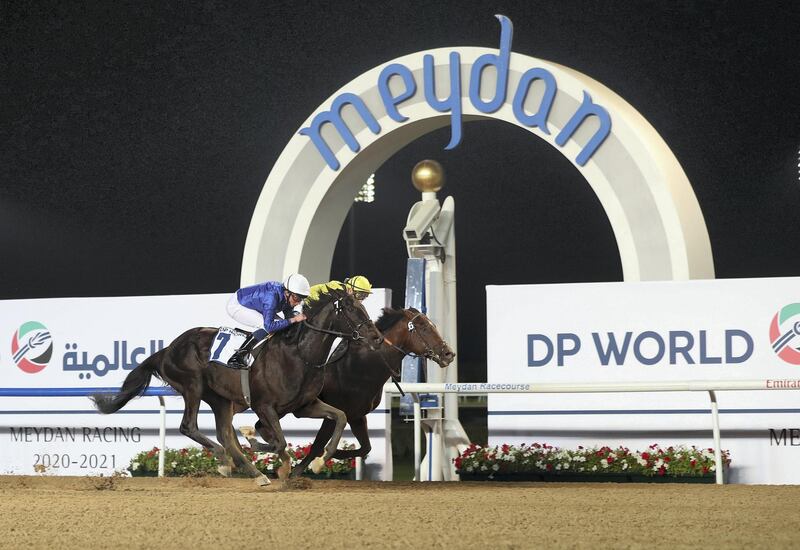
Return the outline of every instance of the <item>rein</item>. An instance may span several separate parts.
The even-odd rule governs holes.
[[[351,341],[357,342],[365,338],[360,332],[361,327],[370,321],[369,316],[356,325],[345,313],[344,319],[352,330],[349,334],[342,332],[324,328],[313,325],[307,320],[302,321],[305,326],[314,331],[331,335]],[[314,368],[322,368],[339,360],[342,356],[333,359],[333,355],[329,352],[331,360],[327,360],[322,364],[314,366]],[[344,311],[340,304],[340,299],[337,299],[334,303],[335,313],[337,316]],[[303,359],[304,363],[309,366],[309,362]]]

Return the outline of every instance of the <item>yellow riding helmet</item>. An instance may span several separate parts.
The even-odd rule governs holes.
[[[365,276],[361,275],[358,275],[345,279],[344,284],[350,286],[353,290],[353,294],[361,294],[365,296],[371,294],[372,290],[372,286],[369,280]]]

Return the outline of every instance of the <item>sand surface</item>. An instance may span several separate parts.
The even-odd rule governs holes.
[[[0,476],[0,548],[274,548],[359,548],[475,548],[592,547],[621,548],[670,547],[781,548],[800,547],[800,486],[728,486],[671,484],[429,483],[395,482],[305,481],[298,487],[284,487],[278,482],[262,490],[246,479],[198,478],[192,479],[41,477]]]

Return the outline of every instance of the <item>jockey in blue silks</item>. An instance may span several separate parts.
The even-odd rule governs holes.
[[[246,357],[255,345],[269,334],[284,330],[292,324],[306,319],[304,314],[294,312],[292,308],[299,305],[310,293],[310,286],[306,278],[299,274],[292,274],[283,283],[271,281],[239,289],[230,298],[227,305],[228,314],[242,324],[256,328],[252,334],[234,354],[228,362],[230,366],[237,368],[246,368],[249,364]]]

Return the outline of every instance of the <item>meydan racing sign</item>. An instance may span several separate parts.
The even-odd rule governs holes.
[[[733,458],[732,483],[800,483],[797,461],[800,456],[800,443],[788,436],[800,425],[800,409],[796,390],[800,390],[800,277],[685,281],[487,286],[487,384],[556,384],[748,381],[759,382],[763,391],[722,391],[717,393],[724,448],[729,449]],[[649,444],[711,446],[710,402],[706,392],[605,393],[490,395],[488,404],[490,443],[543,441],[564,446],[619,445],[645,449]]]
[[[489,114],[498,111],[505,102],[508,94],[509,67],[513,29],[511,21],[503,15],[497,15],[501,25],[499,54],[483,54],[475,60],[469,70],[469,98],[472,105],[481,113]],[[552,72],[542,67],[532,67],[522,74],[513,93],[513,113],[519,124],[549,135],[548,118],[556,97],[557,83]],[[360,96],[350,92],[343,92],[332,101],[330,110],[317,113],[308,126],[298,132],[309,138],[332,170],[338,170],[341,165],[320,131],[324,124],[333,124],[352,152],[360,151],[360,144],[341,116],[344,105],[350,105],[356,110],[367,127],[375,134],[380,134],[382,129],[376,117]],[[423,58],[423,78],[424,98],[428,105],[437,112],[449,113],[451,121],[451,139],[445,149],[452,149],[460,143],[462,135],[462,107],[461,56],[456,50],[449,54],[449,93],[443,98],[438,97],[433,55],[427,53]],[[611,118],[607,109],[595,103],[589,93],[584,90],[582,103],[555,137],[555,143],[562,148],[588,117],[595,117],[600,125],[574,159],[577,165],[584,166],[611,132]],[[410,119],[401,112],[401,105],[416,95],[418,84],[411,69],[402,63],[390,63],[380,72],[377,83],[384,113],[397,122],[405,122]],[[481,97],[482,79],[490,66],[495,70],[493,96],[488,101]],[[542,98],[532,113],[526,109],[526,101],[535,82],[543,86]],[[389,84],[393,79],[403,84],[400,90],[393,91]]]

